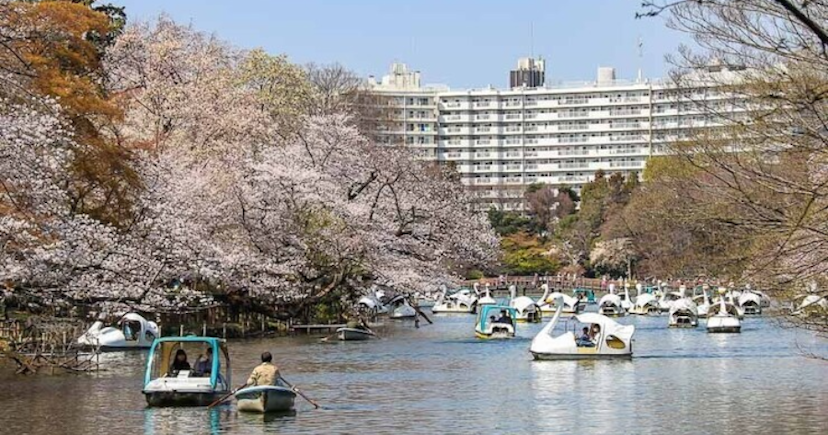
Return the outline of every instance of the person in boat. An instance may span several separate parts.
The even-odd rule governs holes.
[[[597,324],[593,324],[591,328],[590,329],[590,338],[591,342],[596,343],[600,332],[600,326]]]
[[[496,321],[496,323],[502,323],[511,324],[512,320],[510,316],[506,310],[501,310],[500,315],[500,316]]]
[[[203,354],[199,356],[197,360],[195,365],[194,370],[197,376],[202,377],[209,377],[212,371],[212,348],[208,346]]]
[[[280,377],[280,373],[278,367],[272,364],[272,356],[270,352],[264,352],[261,356],[262,363],[254,369],[247,381],[246,386],[274,386]]]
[[[576,345],[580,347],[591,347],[595,346],[592,335],[591,335],[589,327],[583,327],[581,336],[576,340]]]
[[[176,373],[182,370],[188,371],[192,369],[187,359],[187,355],[184,349],[178,349],[176,352],[173,363],[171,365],[170,369],[170,373]]]

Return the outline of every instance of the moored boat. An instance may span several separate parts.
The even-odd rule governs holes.
[[[219,338],[209,337],[185,336],[187,337],[167,337],[154,340],[149,352],[144,381],[143,393],[149,406],[154,407],[179,406],[206,406],[230,392],[230,362],[225,340]],[[175,355],[182,352],[186,355],[197,355],[201,353],[200,357],[209,358],[206,371],[199,371],[198,363],[192,368],[186,360],[186,368],[175,364]],[[223,358],[224,364],[219,363]]]
[[[336,330],[336,335],[338,340],[343,341],[364,341],[376,336],[372,331],[356,328],[352,328],[344,327]]]
[[[134,349],[143,349],[151,347],[154,340],[160,336],[158,325],[154,322],[148,321],[142,316],[136,313],[127,313],[113,326],[103,327],[103,320],[98,320],[77,340],[78,344],[84,347],[98,349],[106,351]]]
[[[255,386],[251,387],[247,387],[236,392],[234,396],[237,402],[237,411],[244,412],[264,413],[271,412],[287,412],[292,410],[294,406],[296,394],[292,389],[281,386]]]

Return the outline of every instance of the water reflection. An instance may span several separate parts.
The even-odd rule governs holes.
[[[107,370],[93,376],[46,378],[3,377],[0,399],[1,433],[55,434],[55,422],[60,421],[60,432],[92,434],[99,433],[193,434],[322,433],[608,433],[649,433],[680,432],[719,433],[802,433],[828,427],[828,364],[797,356],[796,340],[814,350],[828,352],[828,345],[809,335],[780,329],[764,319],[746,319],[743,334],[707,334],[702,325],[694,330],[666,329],[666,317],[630,317],[619,321],[636,325],[635,357],[631,360],[591,361],[532,361],[528,351],[529,341],[543,325],[520,324],[515,340],[486,342],[473,339],[473,316],[435,316],[436,324],[415,329],[410,322],[391,322],[379,333],[384,339],[358,343],[320,343],[318,339],[304,337],[234,342],[230,345],[235,379],[245,379],[263,351],[271,351],[286,377],[324,407],[318,411],[297,397],[297,412],[286,415],[247,415],[237,413],[232,402],[213,409],[147,409],[141,391],[145,354],[141,352],[104,354],[101,359]]]

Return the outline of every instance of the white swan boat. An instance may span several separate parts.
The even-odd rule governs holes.
[[[634,304],[630,297],[629,290],[629,284],[625,282],[624,288],[624,292],[621,298],[621,306],[625,312],[629,312],[633,308]]]
[[[660,310],[658,306],[658,301],[654,295],[649,293],[645,293],[637,296],[632,308],[629,311],[630,314],[643,315],[656,315],[660,314]]]
[[[478,306],[481,307],[485,305],[496,305],[497,301],[491,296],[490,288],[489,284],[485,284],[485,290],[484,294],[478,301]]]
[[[738,298],[738,305],[741,309],[745,315],[762,315],[762,301],[761,297],[757,294],[750,291],[745,291],[740,294]]]
[[[510,285],[509,287],[511,298],[508,306],[515,308],[517,315],[516,320],[519,322],[525,322],[536,323],[541,321],[542,315],[541,310],[532,298],[525,296],[516,297],[516,286]]]
[[[698,320],[699,316],[696,304],[689,298],[683,298],[672,303],[669,313],[669,317],[668,326],[678,328],[693,328],[698,326]]]
[[[693,297],[694,303],[697,303],[697,312],[700,317],[706,317],[708,316],[711,305],[710,299],[708,293],[709,287],[706,285],[702,287],[701,294]]]
[[[81,346],[103,350],[120,350],[149,348],[160,335],[159,327],[155,322],[149,321],[137,313],[127,313],[113,326],[103,327],[103,320],[97,320],[77,341]]]
[[[606,316],[619,317],[626,316],[626,311],[622,308],[621,299],[618,295],[609,293],[603,296],[599,301],[599,306],[598,310],[599,314]]]
[[[296,393],[292,389],[282,386],[252,386],[237,391],[234,396],[237,402],[237,409],[241,412],[265,413],[272,412],[287,412],[293,410],[295,402]]]
[[[387,307],[381,302],[384,292],[380,290],[372,290],[366,295],[360,298],[357,303],[358,308],[369,313],[373,316],[387,313],[388,311]]]
[[[510,338],[515,336],[517,312],[513,307],[494,305],[483,305],[480,309],[475,326],[475,336],[482,339],[501,339]],[[502,316],[505,312],[508,316]]]
[[[571,331],[567,331],[555,336],[551,335],[561,316],[563,305],[562,300],[551,321],[534,337],[530,346],[530,352],[536,360],[602,359],[607,358],[630,358],[632,354],[632,338],[635,330],[634,326],[624,326],[603,315],[594,313],[584,313],[576,315],[574,319],[583,324],[594,334],[590,340],[584,341],[576,339],[576,335]]]
[[[741,329],[741,323],[739,319],[738,307],[731,303],[725,301],[724,292],[723,287],[720,291],[721,296],[716,304],[712,307],[707,319],[707,331],[710,333],[739,333]]]
[[[389,301],[386,305],[388,307],[388,316],[392,319],[400,319],[413,318],[417,316],[416,310],[409,304],[407,299],[402,295],[398,295]]]
[[[473,314],[476,312],[477,304],[477,296],[468,289],[463,289],[450,295],[447,295],[445,290],[438,299],[437,303],[432,308],[432,312],[437,313],[468,313]]]
[[[548,284],[543,284],[542,287],[545,291],[537,303],[542,313],[547,313],[552,314],[557,310],[557,306],[554,304],[558,297],[563,301],[564,307],[562,313],[565,315],[572,315],[582,311],[585,305],[581,303],[577,298],[558,292],[549,293],[550,290]]]

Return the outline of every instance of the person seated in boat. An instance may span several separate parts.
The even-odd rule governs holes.
[[[200,377],[209,377],[212,371],[212,349],[208,346],[203,354],[198,357],[195,364],[194,370],[195,376]]]
[[[591,347],[596,346],[590,333],[590,327],[583,327],[581,336],[576,340],[576,345],[580,347]]]
[[[591,341],[594,343],[597,342],[598,337],[600,332],[600,326],[597,324],[593,324],[590,330]]]
[[[246,386],[272,386],[277,385],[277,381],[280,377],[280,373],[278,367],[272,364],[272,356],[270,352],[264,352],[261,356],[262,363],[254,369],[247,381]]]
[[[510,316],[506,310],[501,310],[500,315],[500,316],[496,321],[496,323],[502,323],[511,324],[512,320]]]
[[[187,355],[184,349],[178,349],[176,352],[173,363],[171,364],[170,371],[171,374],[175,374],[182,370],[188,371],[192,369],[187,359]]]

